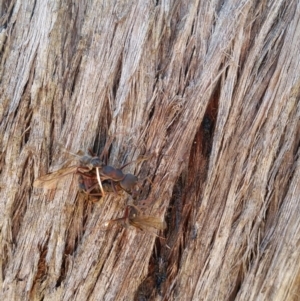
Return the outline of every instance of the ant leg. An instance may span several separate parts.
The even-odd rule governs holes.
[[[110,180],[110,182],[113,192],[118,195],[118,193],[116,189],[114,181]]]
[[[78,167],[76,172],[75,173],[87,178],[94,178],[95,176],[96,175],[92,175],[88,173],[92,171],[91,170],[87,168],[82,167]],[[80,171],[83,169],[84,169],[84,171]]]
[[[115,219],[110,220],[106,222],[105,223],[106,226],[110,225],[108,224],[111,223],[116,223],[114,222],[120,223],[120,221],[123,225],[123,226],[127,228],[130,225],[129,220],[129,206],[126,206],[125,212],[123,216],[123,217]]]
[[[88,151],[89,155],[91,155],[93,157],[97,156],[97,154],[93,152],[91,148],[89,148]]]
[[[126,208],[130,207],[134,209],[137,213],[137,214],[141,214],[143,212],[138,208],[139,207],[135,205],[132,199],[128,201],[127,204]]]
[[[104,148],[99,157],[101,161],[103,161],[107,166],[108,158],[109,148],[111,147],[112,143],[115,138],[116,135],[114,135],[110,137],[109,138],[106,142]]]
[[[78,174],[82,176],[83,178],[86,177],[84,178],[94,179],[95,177],[95,175],[94,174],[90,174],[90,172],[92,171],[88,170],[85,172],[80,171],[78,167],[76,173],[77,174]],[[100,168],[96,167],[96,176],[100,189],[104,198],[105,194],[102,184],[100,176],[99,169]]]
[[[135,163],[139,163],[150,159],[151,158],[151,154],[150,156],[142,156],[139,158],[135,160],[129,162],[125,164],[121,167],[120,168],[121,170],[130,164]]]
[[[82,191],[81,194],[85,196],[87,196],[87,200],[92,202],[94,203],[99,202],[101,203],[102,201],[101,200],[102,194],[100,193],[90,193],[86,191]]]
[[[98,183],[91,186],[91,187],[85,190],[85,193],[89,195],[97,195],[102,196],[102,193],[98,193],[92,194],[91,191],[92,191],[100,185]]]

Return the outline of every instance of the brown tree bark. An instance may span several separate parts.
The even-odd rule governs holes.
[[[74,1],[16,0],[3,2],[0,6],[1,95],[0,112],[0,178],[1,182],[0,227],[1,300],[299,300],[300,258],[300,182],[299,146],[300,86],[300,5],[298,1],[277,0],[181,1],[124,1]],[[108,139],[113,139],[109,154],[109,164],[118,167],[145,154],[152,156],[148,161],[129,165],[125,170],[138,176],[143,184],[138,201],[147,200],[146,213],[164,219],[168,226],[164,232],[143,232],[133,227],[105,226],[106,221],[122,216],[129,197],[125,192],[119,196],[112,193],[94,203],[79,194],[76,176],[64,176],[53,191],[33,188],[32,183],[37,177],[59,168],[71,157],[63,148],[73,153],[91,148],[99,155]]]

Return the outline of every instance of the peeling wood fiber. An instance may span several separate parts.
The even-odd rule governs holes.
[[[300,5],[298,1],[276,0],[183,1],[157,0],[73,1],[15,0],[1,2],[0,7],[0,265],[1,300],[276,300],[300,300],[300,244],[300,180],[299,148],[300,142],[300,47]],[[112,141],[108,159],[109,164],[118,167],[143,155],[152,154],[146,162],[129,165],[125,170],[138,176],[142,183],[140,205],[146,205],[145,213],[160,217],[169,224],[166,231],[155,234],[117,226],[106,227],[105,222],[122,216],[128,197],[125,193],[118,196],[112,193],[96,202],[91,202],[78,193],[77,177],[69,176],[61,179],[56,190],[44,190],[31,187],[34,179],[64,165],[78,151],[91,149],[99,155],[108,141]]]

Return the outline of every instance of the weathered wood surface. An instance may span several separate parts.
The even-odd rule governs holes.
[[[300,68],[300,6],[298,1],[269,0],[263,1],[240,0],[222,1],[76,1],[14,0],[0,3],[1,99],[0,107],[1,187],[0,218],[1,300],[280,300],[299,300],[300,254],[300,168],[299,164]],[[31,187],[35,178],[59,167],[69,156],[61,146],[73,152],[90,148],[100,152],[108,138],[115,136],[109,158],[110,164],[119,166],[144,154],[153,154],[150,160],[125,168],[145,180],[141,197],[151,201],[147,213],[165,218],[169,228],[158,237],[135,229],[105,228],[104,222],[122,215],[128,197],[111,195],[96,203],[88,202],[78,194],[76,177],[65,177],[55,190],[45,191]]]

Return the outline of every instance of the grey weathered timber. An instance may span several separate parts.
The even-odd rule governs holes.
[[[1,288],[0,300],[80,301],[85,300],[254,300],[300,300],[300,171],[299,156],[300,134],[300,1],[275,0],[181,1],[177,0],[97,1],[3,0],[0,4],[0,277]],[[111,193],[94,203],[79,193],[76,175],[69,175],[60,179],[55,189],[48,190],[33,187],[34,180],[47,173],[77,162],[72,153],[91,149],[99,155],[108,141],[112,141],[108,154],[108,164],[118,167],[143,155],[149,156],[149,160],[129,165],[124,170],[138,176],[142,183],[139,202],[144,204],[144,214],[160,217],[168,226],[165,231],[141,231],[133,227],[125,228],[117,224],[107,225],[106,221],[122,217],[129,195]]]

